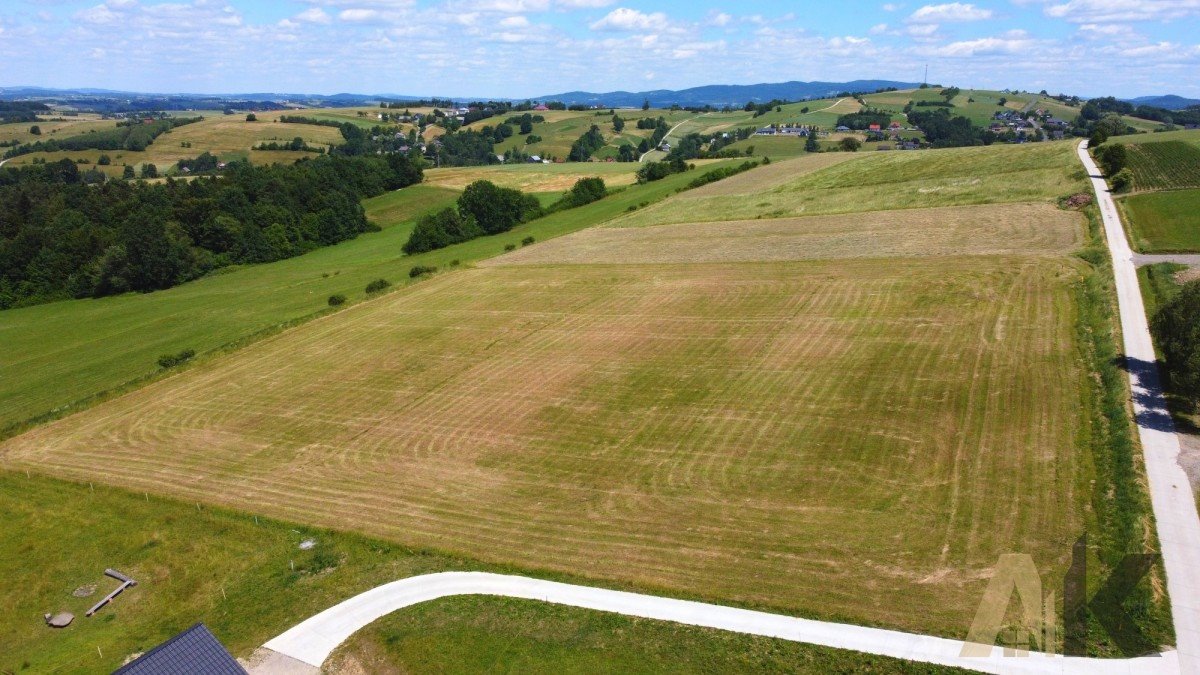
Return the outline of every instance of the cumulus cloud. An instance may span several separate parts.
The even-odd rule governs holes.
[[[977,7],[972,4],[954,2],[950,3],[923,6],[916,10],[907,20],[912,23],[939,23],[966,22],[984,20],[992,18],[993,14],[991,10]]]
[[[632,9],[622,7],[613,10],[603,18],[589,25],[592,30],[632,31],[649,31],[665,29],[668,25],[668,20],[666,14],[661,12],[647,13]]]
[[[331,23],[331,17],[325,11],[318,7],[312,7],[296,15],[295,20],[302,22],[321,24],[327,24]]]
[[[1065,3],[1048,5],[1044,11],[1047,16],[1077,23],[1098,23],[1144,21],[1161,21],[1182,18],[1200,14],[1200,0],[1070,0]]]
[[[709,26],[724,27],[732,23],[733,18],[730,14],[722,12],[709,13],[710,14],[706,22]]]
[[[952,42],[938,47],[929,48],[924,52],[930,55],[954,58],[964,58],[988,55],[1004,55],[1025,53],[1036,46],[1036,41],[1032,39],[1023,31],[1010,31],[1002,36],[980,38],[976,39]]]
[[[363,22],[372,21],[380,17],[378,10],[373,9],[357,8],[342,10],[337,16],[341,21],[350,22]]]

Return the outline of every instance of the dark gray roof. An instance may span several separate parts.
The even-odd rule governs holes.
[[[202,623],[197,624],[164,642],[126,665],[114,671],[113,675],[245,675],[246,672]]]

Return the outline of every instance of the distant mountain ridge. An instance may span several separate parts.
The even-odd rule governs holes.
[[[1173,110],[1181,110],[1193,106],[1200,105],[1200,99],[1192,99],[1183,97],[1176,95],[1162,95],[1158,96],[1145,96],[1126,100],[1139,105],[1143,105]]]
[[[603,93],[576,91],[528,98],[540,101],[559,101],[569,104],[601,105],[621,107],[640,106],[647,100],[654,106],[744,105],[747,101],[764,102],[777,99],[794,101],[827,97],[842,92],[868,92],[891,87],[909,89],[918,87],[919,83],[884,80],[855,80],[846,82],[804,82],[798,81],[741,85],[708,85],[679,90],[662,89],[647,91],[616,91]],[[268,92],[201,94],[183,92],[173,93],[150,93],[88,88],[66,89],[23,86],[19,87],[0,87],[0,98],[26,97],[67,98],[74,96],[95,96],[121,98],[171,98],[282,101],[305,101],[347,105],[364,105],[381,100],[398,101],[437,98],[459,101],[484,100],[495,97],[417,96],[385,93],[371,94],[336,93],[332,95]],[[522,97],[497,99],[515,101],[527,100]]]
[[[742,105],[748,102],[764,102],[778,99],[794,101],[827,97],[842,92],[870,92],[885,88],[910,89],[918,87],[919,83],[884,80],[856,80],[845,82],[797,81],[743,85],[709,85],[679,90],[664,89],[633,92],[626,91],[596,92],[575,91],[536,97],[536,100],[559,101],[569,104],[601,105],[618,107],[639,106],[648,100],[651,106],[664,107],[677,104],[682,106],[725,105]]]

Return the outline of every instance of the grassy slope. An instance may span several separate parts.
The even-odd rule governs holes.
[[[139,166],[145,163],[153,163],[161,172],[167,170],[181,159],[193,157],[208,151],[224,159],[247,158],[256,163],[290,162],[313,154],[301,152],[261,151],[251,149],[263,141],[287,142],[298,136],[311,145],[327,146],[342,142],[341,134],[336,128],[310,125],[285,124],[275,121],[280,114],[304,114],[310,111],[280,113],[258,113],[258,122],[247,122],[244,115],[208,116],[201,121],[178,127],[161,135],[143,152],[94,150],[28,154],[14,158],[10,164],[14,166],[31,163],[37,158],[51,162],[65,158],[86,160],[110,176],[121,177],[124,164]],[[102,167],[94,164],[101,154],[108,154],[114,162],[110,165]],[[52,137],[61,138],[66,134],[74,135],[73,126]],[[184,147],[183,143],[191,143],[190,147]]]
[[[787,217],[872,210],[888,210],[919,207],[1049,200],[1058,196],[1083,177],[1072,143],[1046,143],[1021,146],[995,146],[920,152],[863,153],[861,157],[756,195],[753,199],[731,200],[720,196],[686,195],[616,220],[613,225],[640,226],[669,223]]]
[[[463,189],[470,183],[477,180],[486,179],[498,185],[528,191],[567,191],[579,178],[597,176],[603,178],[609,188],[629,185],[635,182],[638,165],[634,163],[588,162],[584,163],[532,164],[527,163],[468,167],[455,167],[426,169],[425,176],[427,184],[456,189]]]
[[[384,618],[357,634],[334,655],[327,667],[332,673],[348,672],[396,673],[621,673],[830,673],[835,672],[952,674],[964,671],[803,644],[552,605],[523,600],[470,596],[437,600]]]
[[[355,593],[402,576],[462,567],[465,563],[448,557],[414,552],[394,545],[262,519],[257,524],[251,515],[211,509],[98,485],[94,487],[0,471],[0,541],[0,590],[6,599],[6,611],[0,623],[0,672],[19,672],[27,662],[32,672],[109,672],[131,654],[144,651],[197,621],[204,621],[233,652],[244,654],[297,621]],[[83,613],[116,584],[102,573],[108,566],[123,571],[139,581],[91,619]],[[41,622],[42,613],[66,610],[77,615],[74,624],[63,631],[51,631]],[[297,550],[298,542],[311,535],[319,545],[310,553]],[[74,598],[72,590],[95,583],[97,590],[91,597]],[[313,575],[332,564],[337,569]]]
[[[1110,138],[1108,142],[1127,144],[1139,144],[1169,141],[1183,141],[1200,148],[1200,130],[1177,130],[1175,131],[1121,136]]]
[[[456,259],[465,263],[501,253],[505,243],[514,243],[526,236],[544,239],[585,227],[621,214],[629,205],[659,200],[695,177],[690,172],[645,186],[630,186],[617,195],[579,209],[561,212],[519,227],[507,235],[487,237],[431,253],[408,257],[400,252],[414,217],[454,199],[454,191],[422,185],[378,198],[368,203],[368,213],[389,228],[288,260],[233,270],[163,291],[90,300],[68,301],[0,312],[0,371],[0,429],[72,404],[156,373],[156,357],[191,347],[203,354],[284,324],[321,314],[329,294],[344,293],[353,301],[362,298],[364,285],[381,276],[397,284],[408,281],[407,270],[418,264],[444,267]]]
[[[523,410],[500,416],[521,426],[506,427],[507,431],[495,438],[499,441],[515,438],[517,446],[529,448],[529,451],[519,456],[507,456],[502,447],[496,448],[492,442],[484,443],[482,441],[463,446],[451,438],[465,437],[474,438],[473,432],[429,428],[425,433],[433,434],[433,438],[413,438],[411,443],[404,442],[406,448],[470,447],[473,452],[491,448],[476,461],[481,470],[488,469],[483,475],[491,475],[492,470],[500,470],[505,479],[497,482],[479,478],[469,490],[490,505],[485,510],[493,515],[492,521],[471,526],[457,521],[453,509],[441,504],[435,495],[432,502],[425,502],[427,495],[420,496],[421,503],[429,503],[429,507],[439,514],[435,521],[420,520],[406,525],[398,525],[392,502],[394,496],[372,493],[368,500],[354,502],[373,504],[368,513],[359,508],[357,517],[366,525],[369,520],[372,527],[400,527],[405,533],[405,542],[423,533],[432,540],[445,540],[445,536],[461,537],[468,536],[477,542],[488,542],[487,550],[528,560],[531,555],[540,560],[554,561],[554,564],[571,565],[570,556],[575,554],[544,546],[551,546],[552,542],[541,539],[548,528],[551,532],[555,522],[546,521],[551,516],[568,519],[572,523],[593,523],[591,518],[575,518],[573,515],[578,508],[596,509],[602,514],[612,514],[600,519],[599,523],[608,523],[629,511],[625,499],[617,499],[612,505],[605,500],[582,500],[563,497],[574,493],[555,482],[555,476],[566,477],[568,485],[575,484],[576,467],[570,462],[590,457],[587,449],[594,440],[597,429],[608,429],[619,437],[626,437],[624,433],[633,434],[627,437],[641,439],[636,445],[657,448],[655,456],[663,459],[667,468],[684,461],[683,467],[670,475],[649,481],[648,486],[662,486],[670,498],[649,512],[640,509],[638,522],[616,529],[616,532],[644,533],[651,541],[665,540],[671,550],[684,545],[673,538],[681,534],[671,534],[661,527],[663,518],[673,526],[694,516],[692,501],[677,495],[672,488],[682,477],[691,477],[683,483],[691,489],[693,482],[705,487],[699,493],[716,493],[716,503],[722,503],[721,487],[710,482],[711,472],[705,468],[714,464],[719,469],[724,465],[718,461],[729,455],[729,449],[722,444],[738,439],[740,431],[751,418],[737,406],[753,405],[753,401],[765,391],[777,407],[792,399],[770,394],[770,389],[752,388],[739,394],[738,402],[695,397],[689,392],[739,391],[733,384],[726,385],[710,381],[719,374],[706,371],[699,371],[685,363],[672,362],[668,359],[653,359],[642,367],[633,362],[630,382],[672,382],[688,373],[695,373],[683,382],[681,392],[688,395],[666,402],[655,398],[663,393],[654,387],[637,395],[609,396],[614,391],[625,391],[622,378],[598,383],[594,387],[584,387],[579,395],[582,398],[566,398],[566,411],[576,411],[571,417],[572,424],[566,428],[550,433],[557,418],[552,410],[544,415],[531,415]],[[877,452],[888,453],[892,443],[912,444],[914,438],[924,438],[925,431],[907,426],[902,420],[891,417],[898,412],[903,420],[926,420],[931,416],[908,405],[919,407],[926,404],[952,400],[956,406],[965,405],[972,410],[969,402],[977,398],[968,392],[921,393],[928,386],[944,384],[940,378],[935,381],[918,377],[919,385],[901,373],[886,380],[871,378],[874,389],[847,376],[846,373],[872,373],[877,369],[861,360],[873,362],[875,352],[866,345],[875,343],[862,336],[859,348],[846,351],[839,337],[845,329],[857,335],[859,330],[870,332],[869,329],[854,322],[872,316],[872,321],[881,320],[896,326],[895,331],[906,325],[900,318],[917,309],[891,305],[899,298],[910,298],[919,304],[922,317],[928,315],[928,322],[908,326],[926,338],[901,340],[909,349],[917,350],[902,360],[923,372],[931,367],[934,371],[947,370],[951,364],[943,364],[933,354],[964,354],[975,348],[955,344],[942,344],[939,340],[955,341],[955,332],[949,329],[951,325],[936,297],[955,297],[960,304],[954,306],[955,322],[972,317],[968,322],[978,320],[981,324],[993,327],[1002,323],[1005,327],[997,330],[1007,337],[993,346],[986,347],[987,354],[981,357],[988,368],[998,368],[994,377],[977,378],[960,373],[952,376],[953,382],[993,382],[1003,388],[1004,383],[1011,383],[1016,375],[1005,356],[1010,348],[1023,355],[1028,352],[1015,341],[1035,338],[1041,350],[1046,344],[1070,350],[1071,336],[1063,334],[1064,326],[1070,326],[1056,321],[1053,326],[1037,323],[1045,332],[1034,332],[1020,328],[1027,325],[1026,321],[1034,321],[1033,316],[1045,316],[1047,314],[1065,320],[1072,315],[1071,299],[1059,280],[1075,277],[1069,266],[1051,272],[1050,277],[1041,277],[1041,271],[1033,273],[1035,278],[1015,280],[995,276],[991,263],[973,262],[970,266],[960,263],[950,265],[954,272],[950,274],[933,259],[918,264],[890,264],[884,270],[868,263],[849,267],[845,264],[806,264],[803,268],[808,272],[795,278],[812,278],[812,283],[829,283],[834,285],[827,292],[840,298],[846,293],[845,283],[860,288],[862,284],[881,284],[879,294],[867,294],[874,299],[870,311],[847,298],[843,302],[835,303],[839,312],[849,312],[846,321],[835,323],[843,328],[832,333],[825,333],[829,348],[813,348],[812,353],[830,354],[821,362],[825,364],[806,363],[793,370],[785,369],[782,372],[806,373],[804,386],[784,386],[787,391],[795,391],[798,398],[792,403],[804,406],[805,392],[825,391],[821,409],[827,412],[810,421],[814,426],[806,430],[796,429],[797,438],[806,438],[803,451],[819,454],[826,443],[832,448],[854,447],[860,450],[859,465],[852,470],[838,464],[846,460],[820,457],[804,465],[826,467],[838,477],[830,483],[839,485],[838,495],[875,494],[877,501],[870,510],[870,515],[858,514],[860,525],[852,542],[846,533],[832,529],[837,535],[842,556],[846,554],[849,548],[854,548],[862,535],[871,541],[872,551],[878,552],[879,541],[870,536],[872,528],[866,522],[880,523],[881,529],[896,508],[901,508],[900,504],[890,502],[887,487],[867,487],[860,490],[845,483],[855,476],[854,480],[871,480],[875,474],[866,467],[872,466]],[[571,334],[587,336],[592,346],[582,351],[594,358],[596,353],[612,345],[611,339],[621,340],[623,333],[604,339],[601,334],[582,330],[583,325],[591,326],[598,316],[610,316],[615,309],[623,306],[618,303],[658,297],[658,294],[670,292],[671,302],[681,308],[690,308],[699,296],[708,296],[703,287],[689,291],[681,279],[665,276],[665,271],[655,271],[653,286],[646,286],[643,270],[629,269],[626,274],[614,274],[600,269],[576,275],[555,270],[559,286],[546,291],[549,295],[536,295],[537,291],[548,283],[544,277],[539,277],[537,271],[509,271],[502,274],[490,274],[485,279],[472,274],[468,276],[458,276],[456,281],[435,280],[418,292],[436,298],[429,306],[450,313],[458,328],[453,349],[466,351],[456,357],[429,355],[403,358],[399,352],[392,352],[398,363],[428,363],[427,371],[411,372],[403,377],[404,389],[422,390],[421,382],[469,355],[487,356],[512,366],[502,371],[507,376],[523,382],[540,382],[543,386],[553,386],[559,380],[527,370],[541,363],[552,373],[573,372],[570,369],[579,366],[574,360],[560,364],[565,370],[558,369],[553,353],[542,356],[521,350],[511,351],[510,346],[524,344],[516,337],[516,326],[528,326],[531,329],[558,315],[556,312],[539,311],[536,315],[521,315],[522,307],[542,307],[547,301],[572,306],[581,298],[580,289],[588,291],[586,297],[604,298],[594,310],[599,312],[597,316],[576,310],[576,330]],[[865,614],[855,601],[838,591],[844,581],[835,584],[786,549],[761,561],[747,558],[738,552],[752,545],[744,539],[761,528],[715,528],[711,533],[703,532],[705,547],[718,547],[729,552],[731,558],[742,562],[737,564],[763,570],[752,574],[730,576],[726,588],[718,589],[722,597],[752,597],[761,602],[770,596],[771,602],[792,602],[812,612],[818,604],[821,611],[868,621],[903,622],[902,625],[909,625],[907,622],[920,621],[916,629],[928,628],[939,631],[961,630],[957,613],[965,610],[970,601],[949,601],[940,593],[974,593],[967,586],[956,586],[965,580],[944,579],[942,583],[922,585],[919,589],[911,587],[912,580],[900,575],[881,581],[872,573],[872,581],[878,591],[899,593],[902,586],[910,605],[921,604],[923,610],[919,618],[907,615],[907,619],[888,612],[886,608],[876,608]],[[716,287],[731,290],[721,296],[721,303],[733,303],[727,307],[710,299],[708,303],[728,317],[744,316],[749,308],[755,316],[767,317],[767,312],[777,300],[771,300],[772,286],[780,280],[796,275],[800,265],[759,270],[706,269],[705,274],[717,274],[723,280]],[[789,541],[806,541],[806,547],[817,547],[822,540],[820,534],[830,531],[814,512],[801,521],[772,522],[769,515],[776,511],[769,503],[781,496],[774,481],[755,480],[754,495],[764,505],[740,508],[738,518],[743,524],[761,517],[762,529],[774,534],[753,543],[754,551],[777,541],[780,531],[793,531],[789,528],[803,529],[783,538]],[[1005,401],[1004,429],[1016,429],[1023,436],[1020,442],[1008,442],[1001,437],[983,442],[988,447],[1032,448],[1041,444],[1031,442],[1029,432],[1053,437],[1044,447],[1069,448],[1074,446],[1069,423],[1075,413],[1051,414],[1055,424],[1038,424],[1031,421],[1017,421],[1013,411],[1021,408],[1020,396],[979,394],[978,401]],[[697,419],[689,413],[690,405],[700,405],[710,412],[701,417],[714,423],[727,419],[719,428],[696,438],[708,439],[703,442],[714,445],[713,449],[693,454],[695,458],[673,460],[670,448],[650,432],[655,430],[670,432],[682,424],[681,419]],[[404,309],[403,312],[418,311],[413,321],[397,322],[376,315],[381,311],[387,314],[388,308],[408,307],[407,302],[420,302],[398,297],[385,303],[375,303],[370,311],[356,314],[355,324],[378,326],[379,330],[397,330],[404,327],[438,332],[446,317],[419,315],[419,308]],[[716,569],[725,569],[720,559],[707,562],[682,556],[671,567],[646,571],[653,583],[661,583],[674,589],[692,587],[686,579],[695,579],[697,567],[707,569],[705,565],[715,565],[701,577],[706,578]],[[156,427],[164,435],[155,437],[179,451],[192,442],[179,438],[176,442],[178,430],[194,426],[194,422],[185,422],[182,426],[171,421],[180,419],[175,416],[196,407],[188,402],[186,392],[180,392],[183,398],[176,399],[174,394],[165,393],[171,388],[156,388],[157,393],[145,393],[155,400],[178,400],[178,406],[155,418],[165,423]],[[455,393],[463,391],[454,385],[456,380],[446,380],[433,394],[413,404],[419,406],[410,410],[420,419],[426,406],[449,406],[461,410],[459,421],[469,423],[474,418],[474,413],[467,413],[478,408]],[[472,313],[454,309],[461,307],[463,302],[478,304],[500,314],[490,319],[492,328],[486,334],[495,335],[513,335],[499,345],[472,347],[476,332],[468,325],[465,318],[472,317]],[[692,315],[677,311],[662,318],[678,322],[672,331],[675,340],[679,341],[678,353],[685,356],[703,344],[709,359],[718,344],[694,334],[701,327],[683,319]],[[379,464],[380,459],[395,456],[393,452],[383,452],[369,436],[352,444],[354,447],[338,442],[336,444],[351,453],[346,456],[348,462],[370,461],[370,469],[366,469],[373,476],[391,475],[389,466]],[[1039,375],[1029,382],[1019,384],[1014,391],[1030,391],[1033,382],[1055,383],[1053,391],[1069,398],[1078,394],[1078,390],[1060,386],[1060,383],[1076,381],[1075,377],[1068,372],[1057,377],[1045,378],[1046,369],[1071,368],[1067,359],[1062,361],[1063,353],[1046,354],[1053,364],[1037,368]],[[344,335],[332,334],[313,345],[326,345],[338,353],[339,362],[348,372],[359,372],[360,358],[371,359],[370,347],[365,352],[358,348],[359,338],[349,338],[356,346],[353,353],[338,346],[348,338]],[[303,391],[292,391],[288,386],[272,386],[270,395],[257,396],[245,406],[239,406],[236,414],[240,420],[243,414],[257,418],[258,410],[266,410],[276,405],[272,397],[316,396]],[[849,409],[842,410],[840,402],[854,400],[855,410],[862,410],[861,399],[869,389],[872,400],[891,401],[884,412],[875,412],[888,415],[888,421],[880,424],[875,416],[875,423],[865,419],[856,421]],[[959,553],[953,553],[953,564],[949,566],[956,569],[971,568],[973,565],[989,565],[994,561],[993,551],[982,537],[967,545],[966,558],[960,558]],[[961,166],[965,163],[955,151],[920,153],[930,165],[907,167],[909,173],[918,176],[944,173],[944,163],[949,159],[951,164]],[[508,499],[512,491],[528,486],[554,507],[535,514],[515,513],[528,506],[521,499]],[[963,419],[948,420],[957,430],[952,436],[962,440],[981,428],[989,428],[987,433],[1005,434],[997,422],[987,427],[979,427],[969,420],[975,419],[972,412],[963,412]],[[586,536],[586,526],[575,524],[579,536],[595,543],[589,552],[589,560],[613,562],[611,554],[602,558],[606,546],[620,545],[609,541],[615,534],[602,537]],[[616,479],[615,495],[627,494],[617,477],[598,470],[597,463],[607,467],[609,464],[596,457],[589,460],[588,484],[599,480],[602,487]],[[643,416],[627,414],[626,407],[634,410],[657,410],[656,417],[661,423],[643,433],[634,429],[623,430],[626,422],[643,419]],[[757,459],[746,458],[742,472],[751,471],[758,461],[765,461],[770,466],[784,466],[772,464],[771,448],[781,447],[777,442],[769,442],[764,436],[756,443]],[[290,348],[264,347],[266,351],[255,349],[257,355],[247,354],[245,359],[265,358],[269,362],[278,354],[294,354],[307,343],[300,332],[288,334],[304,343]],[[233,480],[234,482],[244,481],[246,486],[260,485],[258,478],[244,474],[248,466],[230,466],[230,473],[212,477],[213,485]],[[420,345],[402,335],[383,340],[397,349],[443,349],[445,346],[439,341],[426,341]],[[518,523],[524,523],[522,531],[530,530],[527,538],[520,539],[520,551],[513,550],[509,536],[498,539],[496,533]],[[551,453],[548,457],[559,458],[552,461],[549,472],[537,465],[545,453],[532,451],[548,442],[565,443],[563,452]],[[282,422],[269,422],[264,416],[260,423],[222,421],[222,425],[232,424],[243,429],[255,429],[255,433],[272,439],[271,425]],[[290,485],[286,491],[292,495],[287,508],[308,511],[313,502],[299,493],[308,488]],[[822,493],[814,485],[809,493],[808,483],[799,480],[788,482],[790,489],[800,490],[800,496],[809,495],[814,503],[827,504]],[[942,553],[909,552],[916,567],[928,571]],[[321,474],[306,475],[306,484],[320,490],[336,489],[331,484],[317,482],[327,479],[344,482],[344,477]],[[377,368],[363,391],[374,391],[378,387],[388,387],[391,375]],[[1025,540],[1024,550],[1036,550],[1039,546],[1050,546],[1044,551],[1052,560],[1058,553],[1058,542]],[[894,437],[863,439],[857,431],[882,427],[897,430]],[[974,503],[969,507],[963,506],[962,518],[981,518],[987,521],[990,516],[987,508]],[[1050,527],[1047,522],[1022,519],[1012,523],[1013,527],[1033,527],[1040,534],[1032,539],[1044,536]],[[234,393],[219,391],[202,384],[201,389],[209,402],[206,405],[224,405],[217,402]],[[1074,486],[1075,466],[1062,465],[1053,479]],[[659,334],[653,325],[628,327],[630,336],[642,336],[643,341]],[[1052,490],[1029,490],[1029,499],[1049,495],[1077,494],[1072,486]],[[536,405],[540,400],[535,389],[524,389],[525,394],[513,401],[512,405]],[[349,407],[364,415],[364,419],[376,419],[376,414],[371,412],[372,400],[360,400]],[[1035,161],[1046,161],[1045,150],[1037,145],[1019,149]],[[930,456],[923,455],[922,469],[936,473],[946,467],[944,462],[933,462]],[[944,513],[944,510],[902,507],[907,522],[911,524],[914,513]],[[974,314],[982,302],[988,312],[1003,308],[1006,318],[1002,320],[989,314],[986,318]],[[636,457],[623,455],[612,458],[624,469],[622,476],[627,474]],[[324,356],[314,353],[300,361],[315,369],[324,363]],[[786,354],[801,354],[810,352],[797,346],[795,350],[785,347],[791,338],[774,340]],[[801,289],[788,290],[785,294],[806,306],[808,297]],[[923,442],[940,458],[943,449],[949,452],[934,437]],[[325,431],[314,429],[316,438],[289,437],[287,443],[319,441]],[[239,494],[246,494],[241,487],[232,487],[218,492],[236,501]],[[397,442],[408,433],[397,427],[388,438],[392,440],[381,440],[385,445]],[[470,377],[478,391],[486,383],[485,370]],[[932,476],[921,484],[930,486],[946,485],[946,478]],[[993,161],[1005,166],[1019,165],[1019,155]],[[405,469],[410,477],[421,475],[420,467],[425,466],[424,461]],[[634,358],[640,352],[632,347],[619,350],[622,358]],[[406,496],[407,504],[417,504],[418,492],[399,490]],[[767,276],[752,282],[742,278],[742,274],[767,273]],[[192,466],[192,460],[188,459],[191,449],[176,456],[185,465]],[[823,367],[834,366],[840,377],[829,379]],[[936,290],[947,284],[955,286],[956,290],[943,296]],[[449,535],[447,531],[435,531],[441,525],[452,522],[454,535]],[[639,321],[646,321],[642,313],[619,311],[623,316],[638,317]],[[100,451],[133,447],[121,441]],[[298,401],[284,401],[284,408],[300,410]],[[741,474],[729,476],[726,481],[741,486]],[[895,350],[889,347],[878,354],[886,353],[888,359],[895,360]],[[287,470],[270,470],[270,475],[287,477],[289,474]],[[861,174],[843,174],[843,180],[861,180]],[[218,378],[236,389],[235,377]],[[934,545],[939,551],[958,551],[958,544],[952,542],[948,550]],[[871,554],[864,550],[854,554],[858,559],[868,559]],[[1049,399],[1051,392],[1038,395],[1042,401],[1040,411]],[[670,273],[696,276],[696,271],[674,270]],[[786,587],[772,587],[780,578],[789,580]],[[1054,525],[1071,531],[1073,525],[1064,521]],[[783,433],[776,424],[764,427],[773,433]],[[58,456],[65,463],[75,462],[65,452]],[[289,461],[286,451],[270,460]],[[922,290],[919,294],[904,284],[916,283]],[[285,377],[286,369],[266,368]],[[624,292],[621,288],[632,283],[637,290]],[[182,379],[177,385],[186,387],[194,379]],[[786,419],[806,419],[804,415],[784,415]],[[329,321],[325,328],[337,332],[338,326]],[[26,449],[32,449],[39,441],[24,442]],[[216,447],[205,452],[216,461]],[[906,499],[918,499],[918,494],[910,490]],[[830,382],[840,382],[833,389],[822,388]],[[780,575],[778,565],[791,570],[789,573]],[[540,334],[557,335],[557,330],[543,330]],[[842,424],[828,425],[828,419],[842,420]],[[997,293],[1005,300],[1003,303],[988,294]],[[338,400],[348,400],[349,392],[341,393]],[[739,335],[755,335],[747,327]],[[358,451],[372,447],[369,457]],[[795,453],[802,451],[793,444],[787,446]],[[903,406],[896,397],[905,391]],[[746,287],[745,293],[732,292],[732,289]],[[963,440],[970,447],[980,440]],[[987,473],[988,469],[976,467],[976,473]],[[991,531],[989,526],[980,525],[979,531]],[[1064,189],[1061,181],[1055,182],[1055,189]],[[979,491],[974,489],[969,491],[973,500]],[[1079,402],[1071,404],[1069,408],[1079,410]],[[196,375],[207,378],[217,371]],[[476,373],[477,371],[469,367],[462,373]],[[821,442],[822,434],[835,434]],[[709,517],[714,516],[711,505],[707,506]],[[563,394],[555,394],[555,400],[564,400]],[[600,573],[599,561],[591,564]],[[1014,268],[1007,260],[1000,266]],[[94,421],[100,419],[94,415],[84,415]],[[552,424],[543,431],[539,424]],[[778,474],[782,468],[775,468],[770,474]],[[320,508],[333,508],[335,505],[329,503]],[[791,580],[806,579],[803,585]],[[347,514],[335,516],[342,522]],[[505,317],[509,323],[495,323]],[[953,539],[952,532],[946,532],[944,536]],[[562,340],[547,342],[551,347]],[[129,402],[129,405],[145,405],[146,403]],[[1053,510],[1038,511],[1044,516]],[[113,415],[114,421],[125,414]],[[258,372],[257,366],[246,372]],[[450,437],[442,438],[440,434],[449,433]],[[927,495],[935,502],[937,495]],[[954,367],[967,365],[966,362],[958,363]],[[348,489],[344,484],[340,485],[343,492]],[[476,494],[481,489],[489,494]],[[74,424],[59,425],[63,429]],[[745,530],[743,536],[733,534]],[[280,345],[286,344],[286,340],[277,341]],[[254,467],[254,471],[262,470],[261,466]],[[990,479],[982,482],[991,486]],[[732,351],[736,360],[738,350]],[[855,395],[846,398],[851,390]],[[503,382],[497,382],[495,386],[503,386]],[[702,457],[702,465],[695,464]],[[834,171],[849,165],[835,167]],[[851,279],[842,279],[848,273]],[[1006,503],[1002,497],[997,503]],[[454,491],[469,489],[465,486]],[[937,403],[941,410],[945,404]],[[599,494],[605,494],[608,490],[601,490]],[[131,479],[144,480],[130,475]],[[867,410],[877,410],[867,405]],[[81,424],[88,424],[87,420],[80,421]],[[886,279],[877,278],[881,273]],[[818,296],[827,291],[819,290]],[[709,283],[696,280],[693,283]],[[858,317],[850,322],[849,317]],[[840,387],[849,387],[845,392]],[[1007,454],[999,456],[1017,457]],[[1007,304],[1009,298],[1014,304]],[[627,571],[627,565],[620,568]],[[447,480],[443,473],[442,481]]]
[[[354,594],[398,578],[446,570],[473,569],[511,570],[360,537],[262,518],[124,491],[0,471],[0,541],[0,591],[7,600],[5,618],[0,621],[0,672],[108,673],[133,654],[142,652],[196,622],[203,621],[234,654],[241,657],[300,620]],[[371,642],[382,628],[402,634],[392,653],[393,663],[424,669],[455,661],[463,664],[588,666],[615,663],[669,666],[664,658],[721,663],[734,667],[766,666],[787,673],[819,666],[844,670],[868,663],[879,672],[933,672],[909,668],[902,662],[791,643],[526,602],[484,598],[466,598],[431,603],[391,615],[351,643]],[[94,617],[84,617],[85,610],[116,584],[101,573],[112,566],[140,581]],[[78,617],[70,628],[53,632],[39,620],[44,612],[71,611]],[[298,551],[297,543],[311,536],[318,544],[311,552]],[[95,594],[77,599],[71,591],[95,584]],[[447,611],[465,613],[449,618]],[[504,644],[502,652],[487,651]]]

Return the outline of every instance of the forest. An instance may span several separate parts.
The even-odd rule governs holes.
[[[349,239],[371,229],[359,200],[422,181],[422,167],[402,154],[383,157],[317,157],[286,166],[253,166],[246,162],[229,162],[221,177],[172,180],[157,184],[123,181],[86,185],[77,166],[69,160],[0,170],[0,310],[69,298],[99,297],[133,291],[145,292],[168,288],[232,264],[259,263],[286,258]]]

